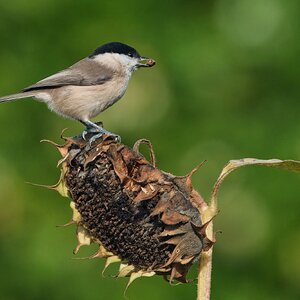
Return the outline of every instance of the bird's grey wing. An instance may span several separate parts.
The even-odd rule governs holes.
[[[107,67],[100,64],[96,62],[89,58],[85,58],[70,67],[44,79],[40,81],[35,84],[23,89],[23,92],[42,89],[52,88],[56,88],[68,85],[85,86],[95,85],[99,85],[104,83],[110,80],[113,76],[113,71]]]

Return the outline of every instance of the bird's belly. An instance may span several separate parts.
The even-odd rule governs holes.
[[[76,119],[83,120],[87,120],[96,116],[119,100],[124,94],[127,88],[127,84],[115,86],[107,86],[107,83],[103,85],[93,86],[67,86],[56,89],[52,91],[52,97],[53,101],[48,104],[51,109],[64,116]]]

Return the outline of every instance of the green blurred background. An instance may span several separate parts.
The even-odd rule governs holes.
[[[99,117],[108,129],[121,135],[124,143],[131,145],[140,137],[152,140],[160,168],[178,175],[184,175],[205,158],[207,163],[193,176],[194,185],[207,200],[214,182],[225,163],[230,159],[246,157],[300,159],[299,87],[300,69],[300,1],[291,0],[137,1],[14,0],[8,1],[0,0],[0,94],[4,95],[15,92],[73,63],[91,53],[97,46],[110,41],[122,41],[135,47],[144,55],[153,57],[158,62],[154,69],[141,70],[134,74],[125,97],[121,101]],[[17,102],[2,104],[0,108],[1,141],[0,154],[0,300],[31,299],[122,299],[127,279],[116,280],[110,277],[117,270],[112,266],[106,278],[101,278],[102,260],[73,260],[72,250],[76,244],[75,227],[61,228],[54,227],[69,220],[71,213],[67,201],[54,192],[30,186],[25,181],[54,184],[60,175],[55,165],[60,156],[52,146],[38,143],[44,138],[59,142],[61,130],[68,127],[67,135],[77,134],[84,128],[73,121],[63,119],[48,111],[45,105],[29,100]],[[278,170],[252,167],[237,171],[226,180],[220,191],[220,213],[217,218],[215,229],[223,231],[215,247],[212,289],[212,299],[232,300],[255,299],[300,299],[300,220],[299,175]],[[171,287],[160,277],[138,280],[128,291],[129,299],[196,299],[196,283]],[[94,252],[93,246],[80,251],[83,257]],[[190,271],[190,277],[196,277],[196,266]]]

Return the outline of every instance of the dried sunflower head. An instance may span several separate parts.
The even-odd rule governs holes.
[[[63,157],[59,163],[62,167],[62,174],[59,183],[51,188],[57,189],[63,196],[70,196],[73,213],[72,219],[68,224],[76,223],[78,244],[73,253],[78,253],[81,246],[95,243],[99,244],[99,250],[92,257],[107,258],[105,269],[111,262],[120,262],[118,277],[130,276],[129,284],[138,277],[151,276],[157,274],[162,275],[171,282],[175,280],[184,283],[188,282],[186,275],[191,265],[199,259],[202,251],[206,251],[212,246],[213,242],[207,238],[205,230],[208,223],[202,224],[199,208],[204,202],[191,185],[191,176],[195,169],[187,176],[178,177],[160,170],[155,166],[155,159],[151,144],[145,140],[138,140],[132,149],[111,139],[97,140],[92,146],[80,138],[66,138],[66,144],[62,146],[56,145]],[[142,142],[149,145],[152,162],[148,162],[139,152],[139,147]]]

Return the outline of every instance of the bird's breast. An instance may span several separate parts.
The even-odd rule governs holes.
[[[50,106],[55,111],[65,116],[77,119],[89,119],[96,116],[119,100],[124,94],[128,85],[129,77],[126,77],[114,79],[106,82],[100,85],[88,86],[65,86],[58,89],[52,90],[52,97],[53,101]]]

